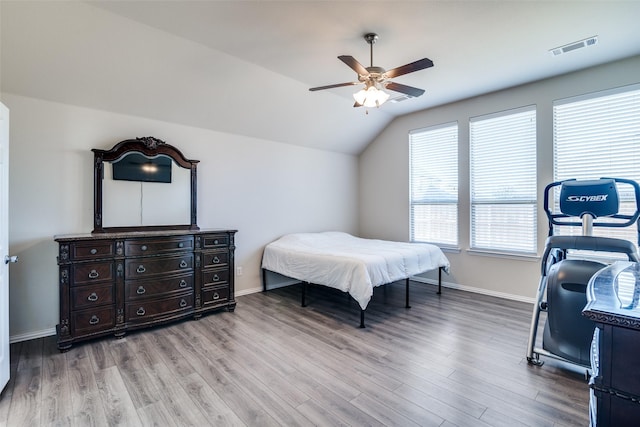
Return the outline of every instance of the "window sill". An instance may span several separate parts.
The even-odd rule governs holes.
[[[461,248],[457,247],[450,247],[440,246],[440,249],[445,253],[461,253]]]
[[[424,241],[410,241],[410,243],[424,244],[428,244],[436,246],[440,248],[443,252],[448,253],[461,253],[461,248],[457,246],[448,246],[430,242]]]
[[[529,254],[509,252],[503,252],[486,250],[474,249],[467,249],[466,251],[469,255],[493,257],[509,259],[520,260],[532,262],[539,262],[541,257],[536,254]]]

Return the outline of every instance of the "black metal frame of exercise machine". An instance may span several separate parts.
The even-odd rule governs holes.
[[[640,199],[640,187],[635,181],[619,178],[603,178],[596,180],[568,180],[551,183],[544,190],[544,209],[549,221],[549,234],[542,259],[541,274],[531,322],[526,358],[530,364],[542,366],[541,355],[557,359],[586,368],[590,367],[590,346],[595,324],[581,314],[586,302],[586,289],[590,278],[607,264],[574,256],[567,260],[567,253],[570,249],[625,254],[630,261],[638,262],[639,258],[636,247],[628,240],[593,236],[593,227],[621,227],[638,226]],[[632,215],[619,214],[618,183],[630,185],[633,189],[636,207]],[[582,236],[554,236],[554,226],[582,226]],[[540,315],[543,311],[548,313],[541,348],[535,346]],[[560,185],[560,213],[554,213],[550,207],[549,193]]]

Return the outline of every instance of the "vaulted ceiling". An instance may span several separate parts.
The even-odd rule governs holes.
[[[640,1],[262,1],[87,1],[27,2],[2,0],[2,91],[243,135],[268,140],[353,154],[360,153],[375,136],[397,116],[490,92],[640,54]],[[310,93],[309,87],[356,80],[356,74],[336,57],[349,54],[369,66],[369,47],[361,36],[369,31],[380,34],[374,49],[374,65],[390,69],[427,56],[435,63],[434,67],[396,78],[396,82],[426,89],[425,95],[371,109],[353,108],[354,86]],[[597,35],[597,45],[555,56],[548,50]]]

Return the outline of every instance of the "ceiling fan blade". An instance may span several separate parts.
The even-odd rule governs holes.
[[[403,93],[412,97],[418,97],[424,94],[425,90],[393,82],[389,82],[384,86],[388,89],[394,91]]]
[[[385,73],[386,78],[392,78],[413,72],[428,68],[434,65],[432,61],[428,58],[424,58],[417,61],[395,68],[390,70]]]
[[[351,56],[346,55],[345,55],[338,56],[338,60],[339,59],[355,71],[360,75],[368,75],[369,73],[365,67],[361,64],[354,58]]]
[[[345,83],[342,83],[317,87],[311,88],[310,87],[309,91],[315,91],[328,89],[340,87],[349,86],[360,84],[360,82],[349,82]]]

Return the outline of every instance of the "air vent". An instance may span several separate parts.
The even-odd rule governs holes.
[[[394,103],[402,102],[403,101],[414,98],[414,97],[407,95],[402,95],[398,96],[389,100],[389,102]]]
[[[562,46],[554,48],[549,50],[549,53],[553,56],[558,56],[576,50],[586,47],[592,46],[596,44],[598,40],[598,36],[595,36],[575,42]]]

